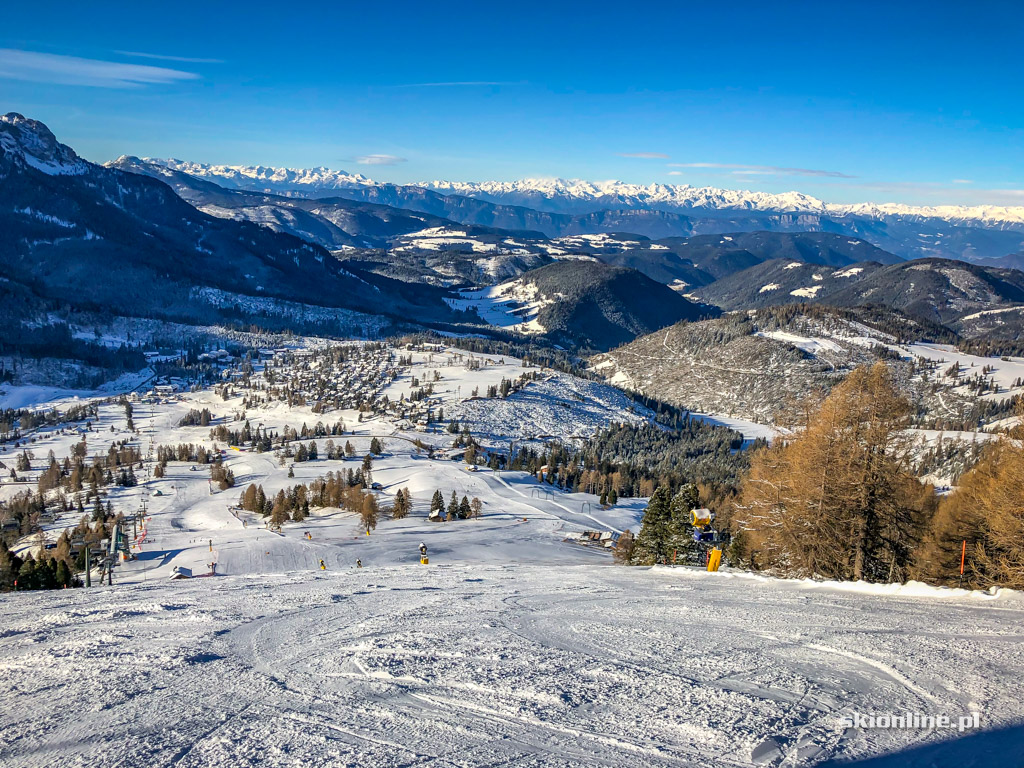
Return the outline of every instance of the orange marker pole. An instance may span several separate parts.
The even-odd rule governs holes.
[[[963,540],[962,547],[962,553],[961,560],[960,573],[959,586],[963,587],[962,586],[963,579],[964,573],[965,562],[966,546],[966,540]]]

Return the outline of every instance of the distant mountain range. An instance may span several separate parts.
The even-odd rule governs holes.
[[[360,175],[320,168],[306,170],[200,164],[170,159],[150,161],[201,178],[219,180],[233,188],[313,197],[337,196],[434,213],[461,223],[541,231],[550,236],[595,232],[631,232],[652,237],[684,236],[758,230],[779,231],[819,231],[856,236],[903,258],[940,257],[974,260],[996,258],[1024,250],[1024,207],[988,206],[942,206],[930,207],[867,203],[851,205],[830,204],[795,191],[781,195],[676,185],[636,185],[619,182],[591,182],[550,179],[473,183],[436,181],[404,186],[379,183]],[[478,208],[451,198],[467,199],[503,206],[500,219],[492,209]]]
[[[538,186],[536,204],[571,207],[612,195],[621,208],[566,212],[546,211],[416,186],[395,186],[322,169],[309,171],[233,168],[123,157],[102,167],[85,161],[38,122],[13,113],[0,118],[0,296],[5,299],[0,348],[48,321],[46,313],[65,309],[206,324],[244,324],[314,333],[362,335],[428,328],[459,333],[527,334],[568,349],[606,350],[680,321],[692,321],[726,312],[803,303],[899,312],[946,335],[989,344],[991,350],[1017,350],[1024,341],[1024,273],[1016,270],[1024,245],[1008,208],[1005,222],[966,227],[936,216],[914,220],[919,240],[929,225],[946,228],[935,242],[986,243],[993,251],[999,238],[1015,240],[1014,248],[974,262],[935,258],[909,260],[877,244],[878,240],[898,240],[895,223],[845,214],[865,235],[852,234],[816,213],[754,210],[771,205],[814,208],[804,197],[753,196],[742,211],[740,193],[705,194],[699,214],[627,207],[642,199],[684,199],[682,188],[648,189],[628,196],[622,184]],[[491,196],[519,194],[534,187],[478,185]]]
[[[397,278],[450,286],[462,280],[484,284],[526,272],[549,259],[585,253],[611,266],[629,268],[704,303],[728,310],[806,302],[855,307],[870,304],[898,309],[922,319],[958,327],[959,318],[1022,302],[1017,275],[1004,267],[1018,263],[1018,254],[978,260],[978,266],[946,259],[919,259],[909,262],[859,236],[815,229],[817,213],[801,214],[794,219],[813,231],[733,231],[682,237],[654,237],[630,233],[629,228],[663,231],[699,226],[765,223],[759,216],[794,218],[792,213],[763,214],[768,207],[849,213],[855,209],[873,216],[908,215],[904,209],[858,206],[840,210],[803,196],[770,196],[670,187],[635,188],[628,185],[544,183],[464,185],[435,184],[438,189],[553,207],[560,195],[564,208],[599,199],[614,205],[635,205],[639,199],[684,202],[717,211],[717,218],[700,220],[662,210],[605,210],[587,213],[548,212],[453,194],[443,195],[424,186],[402,187],[318,168],[311,171],[214,167],[170,161],[143,161],[121,158],[117,164],[157,176],[172,174],[176,187],[201,208],[217,215],[242,215],[277,228],[286,220],[291,232],[309,238],[311,228],[295,228],[297,210],[311,216],[346,211],[347,243],[370,243],[350,213],[359,210],[388,218],[394,229],[378,233],[391,244],[378,255],[352,255],[354,266]],[[1014,227],[1015,209],[919,209],[955,232],[948,242],[1022,236]],[[961,327],[970,337],[983,331],[1014,339],[1020,324],[1013,312],[994,319],[982,314]],[[513,233],[455,221],[463,218],[536,223],[542,231]],[[580,344],[606,346],[576,322],[561,328],[556,321],[550,328],[565,333],[570,327]],[[423,215],[423,224],[444,224],[410,232],[420,221],[395,203],[444,212],[445,218]],[[282,195],[211,187],[210,180],[275,189]],[[949,222],[971,220],[978,223],[1004,218],[998,225],[1008,229],[959,228]],[[360,200],[296,197],[314,192],[356,195]],[[755,218],[738,221],[726,213],[748,206]],[[890,231],[895,227],[872,219],[872,232]],[[564,280],[576,266],[549,270]],[[267,213],[270,206],[287,211],[273,220]],[[546,237],[545,228],[574,234]],[[409,257],[418,252],[438,252],[439,257]],[[533,189],[533,197],[514,197]],[[617,341],[623,337],[619,329],[611,335]],[[922,218],[913,229],[924,230]]]
[[[955,223],[1014,224],[1024,228],[1024,206],[918,206],[866,203],[847,205],[826,203],[816,198],[797,192],[778,194],[665,184],[639,185],[615,181],[593,182],[552,178],[535,178],[509,182],[490,181],[480,182],[431,181],[411,185],[444,193],[508,203],[543,210],[560,209],[564,212],[581,213],[602,209],[713,210],[807,213],[829,216],[851,215],[880,217],[894,215],[936,218]],[[326,168],[294,169],[253,166],[212,165],[172,159],[146,158],[152,162],[199,177],[213,177],[229,188],[298,193],[310,196],[330,196],[339,190],[363,187],[390,187],[394,185],[374,181],[364,176]]]
[[[504,273],[520,274],[552,301],[542,312],[539,332],[573,345],[603,348],[703,312],[690,301],[636,271],[575,260],[551,264],[549,270],[528,271],[552,260],[545,249],[567,253],[540,233],[460,226],[449,220],[394,207],[339,198],[298,198],[226,188],[207,180],[127,157],[103,167],[83,160],[39,122],[11,112],[0,119],[0,293],[19,311],[3,316],[11,322],[45,322],[45,311],[55,308],[201,324],[247,323],[269,328],[348,335],[427,328],[465,332],[498,332],[444,299],[450,296],[441,262],[461,258],[446,255],[446,245],[478,245],[488,263],[480,277],[498,281]],[[372,255],[392,246],[421,254],[437,253],[436,280],[426,279],[422,257],[408,276],[379,269]],[[0,335],[0,348],[19,337],[17,326]],[[466,274],[476,274],[482,265],[464,264]],[[499,244],[521,254],[497,253]],[[446,273],[460,282],[459,268]],[[515,239],[533,243],[532,250]]]
[[[196,209],[161,181],[84,161],[70,148],[60,143],[43,123],[12,113],[0,117],[0,276],[24,287],[38,299],[77,308],[120,314],[209,323],[257,318],[268,326],[286,318],[271,319],[273,302],[293,302],[287,321],[292,327],[301,325],[302,304],[402,318],[414,315],[443,323],[459,319],[441,300],[439,290],[348,270],[320,245],[252,223],[212,216]],[[323,313],[328,322],[342,318],[344,312]]]

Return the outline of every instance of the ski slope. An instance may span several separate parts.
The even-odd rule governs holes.
[[[414,439],[447,448],[451,435],[404,430],[391,420],[344,411],[324,419],[344,418],[356,457],[365,456],[374,437],[385,444],[372,469],[382,507],[402,488],[412,492],[413,512],[405,521],[383,517],[368,537],[350,512],[324,508],[273,533],[264,519],[233,508],[244,486],[260,483],[268,494],[362,462],[320,459],[286,465],[268,453],[227,450],[225,464],[236,476],[236,488],[221,492],[210,485],[207,467],[171,461],[163,478],[149,478],[134,488],[106,488],[106,499],[128,514],[146,502],[146,523],[130,561],[116,566],[113,587],[0,595],[0,766],[444,766],[808,766],[899,753],[883,766],[1005,766],[1024,753],[1023,596],[1014,593],[982,594],[930,588],[787,582],[736,573],[614,567],[609,551],[572,540],[580,530],[637,531],[646,499],[628,499],[603,510],[593,495],[558,492],[523,472],[476,471],[415,446]],[[536,382],[508,400],[466,400],[466,395],[522,373],[520,361],[490,357],[478,370],[466,369],[449,353],[416,354],[416,376],[436,381],[437,403],[493,441],[528,440],[549,429],[566,437],[609,421],[640,420],[649,415],[608,388],[560,374]],[[152,446],[210,441],[208,427],[178,426],[187,411],[206,407],[228,422],[241,403],[204,390],[134,405],[135,434],[128,431],[123,407],[105,403],[86,436],[91,454],[127,438],[147,457]],[[848,728],[845,715],[908,712],[978,718],[986,733]],[[33,488],[50,449],[61,458],[83,437],[78,429],[43,428],[30,434],[34,468],[0,487],[0,498]],[[430,524],[424,517],[433,490],[483,500],[481,519]],[[321,419],[307,406],[274,402],[248,408],[248,420],[275,431]],[[78,518],[70,512],[43,527],[50,542]],[[205,575],[213,563],[217,576],[170,581],[175,567]],[[410,370],[385,389],[397,397],[412,386]],[[12,466],[21,448],[0,446],[0,460]],[[39,545],[33,533],[17,543],[19,552]],[[419,565],[419,543],[427,544],[430,565]]]
[[[0,596],[0,764],[16,768],[56,765],[226,767],[263,766],[805,766],[915,749],[878,765],[1014,766],[1024,752],[1024,730],[1019,725],[1001,734],[844,728],[840,719],[853,713],[914,712],[977,717],[986,730],[1011,725],[1024,714],[1023,598],[930,590],[890,595],[686,570],[520,564],[480,552],[476,564],[351,568],[237,576]]]

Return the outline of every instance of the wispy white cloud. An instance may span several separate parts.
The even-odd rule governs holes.
[[[633,153],[618,153],[618,156],[626,158],[651,159],[669,159],[669,155],[661,153],[649,152],[635,152]]]
[[[388,154],[371,154],[356,157],[355,162],[361,165],[369,165],[384,166],[395,165],[406,162],[406,158]]]
[[[170,61],[183,63],[216,64],[224,63],[224,60],[213,58],[198,58],[157,54],[142,52],[116,50],[114,53],[124,56],[148,59]]]
[[[736,164],[701,162],[693,163],[671,163],[668,167],[683,168],[720,170],[729,171],[735,174],[776,175],[842,178],[851,179],[857,177],[836,171],[763,165]]]
[[[954,179],[953,178],[952,183],[957,184],[972,184],[973,182],[972,180],[966,179]]]
[[[155,84],[168,84],[183,81],[199,79],[199,74],[154,66],[122,63],[13,49],[0,49],[0,79],[9,79],[67,85],[114,88],[134,88]]]
[[[670,176],[682,176],[684,172],[680,171],[669,171],[668,174]]]

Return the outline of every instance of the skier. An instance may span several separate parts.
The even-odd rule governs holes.
[[[324,561],[325,560],[321,559],[319,560],[319,564],[320,570],[326,571],[326,566]]]

